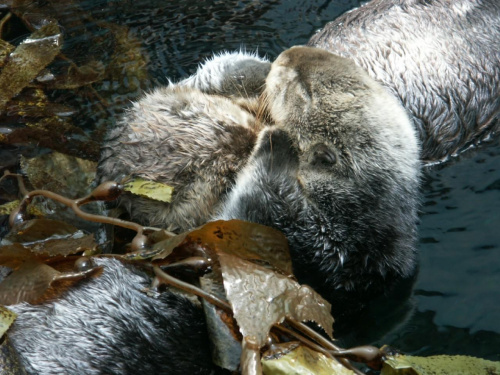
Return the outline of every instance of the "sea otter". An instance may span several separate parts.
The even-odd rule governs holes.
[[[238,218],[266,224],[284,231],[290,242],[295,272],[299,280],[316,288],[334,303],[336,317],[361,309],[366,301],[394,287],[398,281],[410,278],[415,270],[414,247],[419,167],[417,138],[403,107],[360,68],[345,59],[316,48],[296,47],[282,53],[270,68],[266,61],[254,60],[255,71],[269,71],[262,85],[254,85],[257,91],[246,97],[240,97],[239,91],[219,93],[200,92],[195,78],[154,92],[133,106],[118,129],[111,132],[99,167],[100,179],[144,172],[139,168],[147,159],[162,154],[161,146],[169,151],[151,165],[153,173],[170,173],[164,180],[170,183],[186,182],[187,190],[179,190],[185,195],[193,178],[199,184],[220,183],[214,177],[223,176],[224,189],[216,190],[219,198],[199,203],[193,195],[172,203],[172,207],[147,202],[145,211],[140,209],[142,202],[130,200],[131,209],[154,217],[147,222],[169,226],[184,228],[196,223],[172,214],[178,204],[206,204],[206,210],[199,213],[197,218]],[[22,304],[12,307],[20,315],[9,336],[30,373],[84,372],[89,373],[127,373],[136,368],[147,368],[155,373],[210,373],[221,371],[211,363],[201,310],[180,296],[167,292],[157,301],[141,294],[140,289],[151,280],[146,276],[109,260],[98,261],[105,266],[103,280],[99,278],[87,280],[60,300],[49,302],[41,307]],[[268,123],[255,123],[255,112],[251,104],[264,86],[260,110]],[[241,157],[227,173],[217,169],[219,161],[229,157]],[[187,157],[198,162],[185,176],[181,173],[190,166],[169,157]],[[202,134],[203,138],[198,149],[175,148],[182,142],[193,142]],[[74,340],[75,350],[84,352],[83,358],[75,352],[60,358]],[[63,311],[81,310],[87,312],[96,311],[95,317],[76,312],[69,317]],[[210,142],[226,142],[228,147],[214,151]],[[182,331],[178,325],[188,316],[191,323]],[[51,317],[53,311],[63,312],[56,320]],[[180,360],[184,356],[192,360],[191,366]],[[193,108],[203,108],[209,115],[200,110],[192,117]],[[224,141],[224,135],[241,142]],[[51,354],[46,353],[47,342],[51,343]],[[197,346],[190,347],[190,341],[197,341]],[[226,78],[234,81],[234,74]]]
[[[442,161],[496,134],[500,129],[500,2],[496,0],[374,0],[361,7],[346,13],[328,24],[309,40],[308,45],[323,48],[351,60],[366,70],[370,76],[380,82],[398,99],[408,112],[422,143],[422,160],[432,163]]]
[[[388,290],[398,280],[410,277],[415,269],[414,245],[419,181],[419,148],[415,132],[404,110],[388,92],[350,61],[320,49],[308,47],[294,47],[282,53],[273,63],[262,99],[272,125],[261,132],[255,148],[249,160],[241,171],[218,217],[225,219],[236,218],[261,223],[280,229],[289,239],[295,274],[301,282],[311,285],[334,304],[334,314],[339,318],[343,311],[348,314],[362,306],[362,301]]]

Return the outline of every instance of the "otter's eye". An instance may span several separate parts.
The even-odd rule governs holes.
[[[336,164],[337,161],[337,157],[334,151],[324,144],[316,144],[311,148],[309,158],[309,164],[317,166],[330,166]]]

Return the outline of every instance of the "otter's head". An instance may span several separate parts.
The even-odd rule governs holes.
[[[295,272],[301,282],[310,284],[326,297],[332,300],[354,295],[369,295],[383,291],[396,280],[410,277],[415,269],[414,241],[417,216],[419,162],[416,136],[402,107],[384,89],[350,61],[319,49],[303,47],[295,47],[282,53],[272,65],[262,101],[272,125],[261,133],[249,162],[240,173],[222,213],[223,218],[237,218],[270,225],[283,231],[290,241]]]

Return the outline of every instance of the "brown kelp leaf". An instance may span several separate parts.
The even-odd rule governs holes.
[[[28,37],[11,53],[7,62],[4,66],[0,74],[0,111],[4,109],[5,105],[10,99],[16,95],[32,81],[45,66],[52,62],[55,56],[59,53],[62,43],[62,35],[56,23],[50,23],[43,26]]]
[[[12,243],[17,246],[23,245],[34,255],[41,255],[48,257],[59,255],[67,256],[85,250],[94,249],[97,245],[94,240],[93,234],[86,234],[82,231],[62,221],[41,218],[25,221],[13,227],[10,233],[6,236],[2,243]],[[0,262],[3,256],[0,253]]]
[[[79,231],[76,227],[61,221],[42,218],[25,221],[15,226],[11,230],[5,237],[5,239],[11,242],[30,243],[37,241],[45,241],[51,238],[59,238],[70,237]]]
[[[236,220],[225,221],[221,220],[207,223],[203,226],[186,233],[181,234],[175,239],[170,239],[170,246],[195,246],[206,249],[215,253],[230,254],[234,254],[245,259],[263,262],[267,263],[278,269],[288,275],[292,275],[292,269],[291,260],[288,249],[288,243],[285,236],[280,232],[272,228],[263,225],[234,219]],[[153,259],[163,259],[173,251],[170,247],[166,252],[159,255]]]
[[[64,71],[60,72],[57,76],[42,72],[42,74],[37,77],[37,81],[43,84],[45,88],[54,89],[73,89],[88,85],[101,80],[104,78],[105,69],[102,62],[95,61],[91,61],[83,66],[77,66],[73,64],[69,64]]]
[[[7,104],[6,111],[9,114],[16,114],[17,116],[28,117],[67,116],[69,116],[75,113],[75,110],[62,104],[50,102],[44,92],[38,88],[26,88],[23,92],[13,99]]]
[[[24,301],[31,302],[41,297],[50,286],[52,282],[60,273],[51,267],[41,262],[32,259],[25,262],[21,266],[6,277],[0,284],[0,304],[7,305],[12,305]]]
[[[264,375],[286,375],[290,374],[303,375],[354,375],[354,372],[345,367],[337,361],[327,357],[323,354],[314,351],[304,346],[299,346],[281,357],[274,359],[262,358],[262,369]]]
[[[426,357],[407,356],[403,355],[398,355],[387,358],[384,363],[382,370],[381,375],[429,375],[433,374],[446,375],[466,375],[470,374],[481,375],[500,375],[500,362],[496,362],[467,356],[455,356],[441,355]]]
[[[27,127],[23,128],[14,129],[8,133],[0,134],[0,143],[11,144],[21,144],[34,143],[38,146],[48,148],[69,155],[77,155],[84,158],[97,161],[99,156],[99,143],[91,139],[84,133],[82,129],[72,125],[71,118],[54,116],[43,118],[37,121],[25,123]]]
[[[152,249],[148,250],[134,252],[125,254],[124,257],[128,259],[145,259],[160,260],[165,258],[172,254],[173,250],[183,243],[185,239],[189,232],[185,232],[178,235],[165,239],[154,244]]]
[[[61,153],[57,152],[53,152],[30,158],[21,157],[21,167],[28,177],[31,184],[37,189],[43,189],[57,192],[59,194],[72,198],[84,196],[90,193],[90,187],[95,175],[97,163]]]
[[[65,256],[77,253],[82,251],[94,249],[97,245],[92,234],[84,234],[80,231],[79,231],[69,236],[60,239],[54,238],[37,242],[29,246],[32,252],[36,254],[41,254],[49,256],[53,256],[60,255]]]
[[[255,337],[259,346],[263,346],[273,324],[280,323],[287,317],[299,321],[313,321],[319,324],[331,338],[332,332],[333,319],[330,313],[331,305],[308,286],[302,286],[288,277],[281,275],[263,267],[229,254],[218,254],[227,297],[233,309],[234,316],[244,337]]]
[[[5,333],[9,328],[16,318],[18,316],[14,312],[0,305],[0,339],[2,338]]]
[[[8,267],[13,269],[17,269],[20,265],[29,259],[33,258],[33,254],[29,249],[18,243],[13,244],[0,247],[0,265]]]

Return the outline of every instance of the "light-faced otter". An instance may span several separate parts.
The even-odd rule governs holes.
[[[267,79],[263,98],[268,116],[274,125],[261,132],[256,146],[248,162],[239,174],[219,217],[226,219],[235,218],[262,223],[280,229],[289,239],[295,273],[300,281],[310,285],[333,303],[334,317],[362,306],[362,301],[388,290],[397,280],[410,277],[415,268],[414,246],[419,180],[419,149],[415,132],[404,110],[392,96],[362,70],[347,60],[320,49],[307,47],[293,47],[280,55],[273,64]]]
[[[500,127],[500,2],[495,0],[374,0],[361,7],[343,15],[328,24],[309,40],[308,45],[322,48],[352,60],[388,89],[408,111],[422,143],[422,160],[430,162],[441,161],[498,132]]]
[[[272,125],[264,128],[256,139],[253,112],[248,105],[237,104],[241,97],[228,99],[216,94],[204,94],[197,88],[175,85],[148,96],[133,107],[127,116],[134,124],[122,123],[119,131],[113,131],[104,149],[99,171],[101,179],[109,179],[107,173],[118,176],[142,172],[143,160],[164,151],[159,147],[166,147],[172,154],[163,154],[164,159],[155,158],[154,174],[162,167],[174,177],[179,176],[185,167],[169,169],[171,155],[179,157],[188,152],[195,161],[200,155],[194,179],[202,184],[227,183],[228,194],[220,193],[220,203],[215,198],[200,217],[240,218],[273,226],[285,232],[291,244],[295,271],[301,282],[308,283],[336,303],[334,313],[340,321],[339,311],[347,314],[360,308],[364,302],[411,275],[415,267],[414,242],[419,168],[417,140],[405,112],[384,89],[359,68],[344,59],[319,49],[299,47],[285,52],[274,62],[265,82],[264,111]],[[150,281],[146,275],[131,271],[112,261],[103,259],[105,280],[100,278],[85,280],[81,287],[54,301],[35,307],[25,304],[12,307],[20,315],[9,336],[29,373],[128,373],[140,368],[156,373],[180,374],[191,373],[209,374],[220,371],[210,361],[204,323],[198,307],[166,291],[159,301],[148,299],[139,290]],[[211,147],[210,142],[220,142],[221,133],[231,127],[248,139],[237,147],[232,143],[217,157],[224,158],[241,148],[243,161],[237,161],[227,182],[208,179],[213,173],[225,176],[217,168],[218,158],[202,149],[176,150],[174,142],[196,141],[193,128],[183,129],[182,124],[198,127],[198,117],[207,139],[198,147]],[[130,208],[144,214],[149,210],[162,211],[153,213],[155,222],[169,227],[172,217],[179,228],[194,225],[189,219],[175,219],[175,208],[149,202],[141,212],[141,201],[133,201]],[[237,113],[213,123],[203,112],[197,117],[186,116],[197,104],[211,100],[226,105],[212,107],[224,114],[235,108]],[[85,355],[66,354],[69,342],[80,342]],[[165,124],[174,124],[170,130],[160,129],[165,118],[175,118]],[[184,318],[193,321],[182,330],[178,328]],[[155,153],[141,153],[142,147],[153,146]],[[60,319],[51,319],[54,311],[61,311]],[[198,204],[196,198],[188,195],[192,205]],[[79,309],[96,315],[78,314]],[[154,109],[161,112],[148,113],[148,107]],[[172,206],[187,202],[174,200]],[[91,346],[90,341],[100,341],[99,345]],[[190,366],[181,358],[190,358]],[[186,95],[191,95],[192,102],[186,101]],[[192,181],[183,177],[177,181]]]

